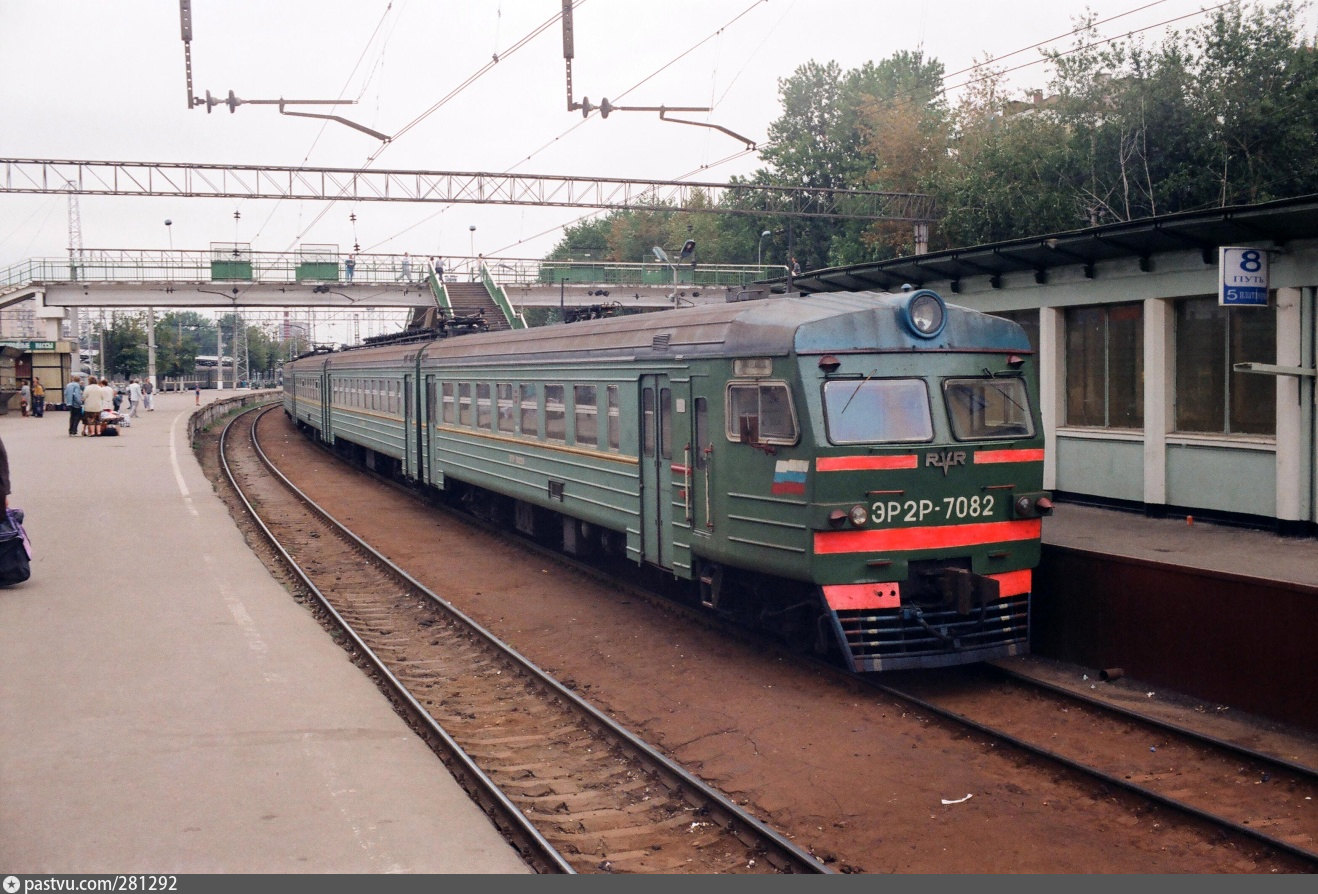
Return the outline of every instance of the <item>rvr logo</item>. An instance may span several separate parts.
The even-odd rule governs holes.
[[[941,468],[946,477],[951,467],[965,465],[966,461],[966,453],[962,451],[949,451],[926,453],[926,467],[932,466]]]

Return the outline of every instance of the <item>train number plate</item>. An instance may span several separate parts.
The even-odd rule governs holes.
[[[876,501],[870,507],[871,520],[878,525],[934,523],[993,518],[1001,503],[1000,499],[992,493],[969,496],[946,497],[939,500],[919,499]]]

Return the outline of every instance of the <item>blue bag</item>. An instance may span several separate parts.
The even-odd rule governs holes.
[[[0,586],[7,586],[27,581],[30,576],[31,545],[23,526],[24,514],[23,510],[15,508],[8,508],[0,520]]]

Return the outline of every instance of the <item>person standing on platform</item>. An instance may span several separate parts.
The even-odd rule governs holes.
[[[194,384],[194,388],[195,404],[199,406],[200,404],[200,393],[201,391],[199,382]]]
[[[353,278],[355,270],[355,255],[350,254],[346,259],[344,263],[345,275],[345,281],[349,283],[353,282]]]
[[[142,387],[137,379],[133,378],[130,383],[128,391],[128,400],[129,406],[127,415],[131,418],[136,418],[142,401]]]
[[[32,388],[32,407],[34,416],[40,418],[44,416],[45,400],[45,396],[44,387],[41,385],[39,377],[34,377]]]
[[[63,402],[69,413],[68,433],[70,437],[77,436],[79,424],[82,418],[83,410],[83,399],[82,376],[74,376],[63,390]]]
[[[401,272],[399,279],[405,282],[411,282],[411,261],[409,253],[404,252],[402,259]]]
[[[99,434],[100,424],[100,414],[105,404],[105,398],[104,393],[95,379],[90,379],[82,394],[82,408],[83,436],[94,436]]]
[[[154,390],[154,386],[149,378],[142,383],[142,396],[144,408],[148,411],[154,411],[154,402],[153,398]]]
[[[21,390],[21,410],[23,418],[29,416],[29,412],[31,405],[31,388],[29,382],[25,380],[22,385]]]

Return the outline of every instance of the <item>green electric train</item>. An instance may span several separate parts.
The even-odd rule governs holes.
[[[308,355],[284,365],[284,410],[297,425],[347,457],[420,488],[431,488],[523,533],[552,539],[568,553],[621,556],[687,583],[686,591],[704,607],[831,655],[855,672],[923,668],[980,661],[1028,652],[1032,571],[1040,556],[1041,520],[1052,508],[1043,489],[1043,432],[1038,409],[1038,372],[1027,336],[1015,322],[947,304],[938,293],[922,289],[771,297],[508,331],[478,333]]]

